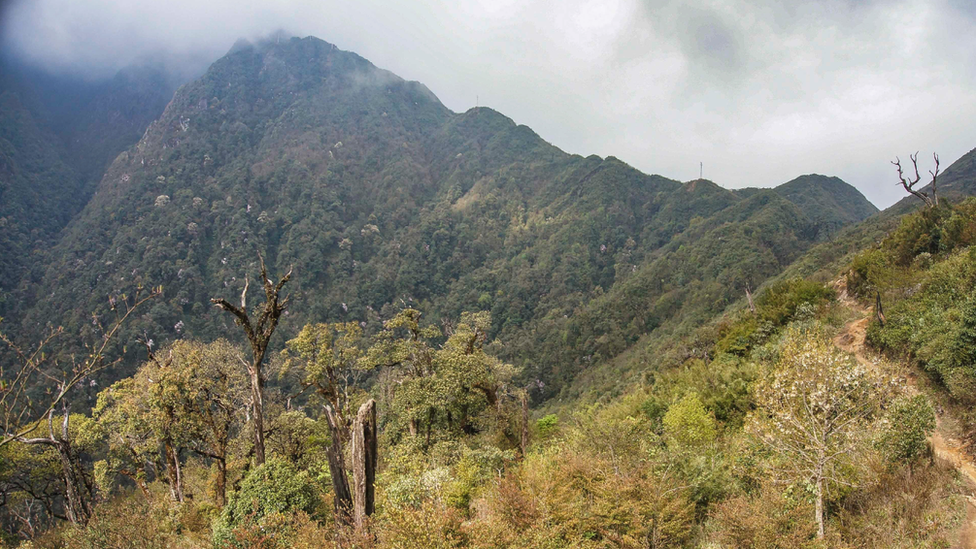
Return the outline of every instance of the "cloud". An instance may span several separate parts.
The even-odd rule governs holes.
[[[679,179],[697,178],[699,162],[705,162],[705,176],[729,187],[775,185],[810,171],[839,176],[858,187],[875,203],[883,207],[900,198],[888,160],[918,150],[939,152],[943,159],[955,158],[976,146],[976,104],[971,101],[976,65],[976,10],[967,0],[695,0],[489,0],[443,1],[230,0],[15,0],[3,14],[1,46],[50,69],[106,75],[142,57],[165,57],[172,65],[198,70],[227,51],[238,38],[254,38],[282,28],[299,35],[314,35],[357,53],[402,77],[423,82],[449,107],[460,112],[478,103],[496,108],[571,153],[614,155],[643,170]]]

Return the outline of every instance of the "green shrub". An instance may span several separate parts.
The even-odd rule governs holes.
[[[234,547],[230,534],[234,527],[244,523],[260,525],[264,516],[288,514],[298,511],[314,516],[319,509],[321,498],[307,471],[299,471],[281,459],[273,458],[248,473],[241,483],[239,490],[231,494],[229,500],[214,525],[214,536],[215,544],[220,547]]]
[[[714,418],[707,411],[696,393],[690,393],[669,408],[663,419],[665,433],[669,439],[683,446],[700,446],[714,441],[717,433]]]
[[[848,291],[852,296],[863,297],[871,296],[882,286],[892,267],[889,263],[889,255],[881,249],[865,250],[858,254],[852,262],[851,267],[846,277]]]
[[[891,462],[904,462],[910,464],[916,461],[925,454],[928,448],[926,438],[935,427],[936,420],[934,410],[925,395],[917,395],[911,398],[903,398],[894,402],[885,419],[885,423],[877,443],[879,449]]]
[[[754,339],[758,326],[758,322],[753,315],[749,316],[732,323],[725,327],[720,333],[720,338],[715,347],[716,352],[731,354],[742,357],[747,356],[754,343]]]
[[[536,425],[537,431],[540,437],[544,439],[549,437],[557,433],[559,429],[558,415],[553,414],[548,414],[536,421]]]
[[[925,208],[903,218],[899,226],[892,235],[886,239],[885,246],[891,252],[896,263],[903,266],[910,266],[916,256],[925,252],[935,255],[949,251],[953,245],[951,234],[947,235],[944,229],[945,222],[952,216],[953,210],[947,206],[938,208]]]
[[[836,293],[833,289],[816,282],[800,279],[793,279],[776,283],[766,290],[759,298],[757,304],[757,312],[761,318],[770,322],[775,326],[782,326],[793,318],[800,306],[806,303],[815,308],[835,299]]]

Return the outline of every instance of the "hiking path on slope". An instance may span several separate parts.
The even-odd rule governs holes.
[[[857,318],[847,323],[833,339],[834,345],[843,350],[854,355],[857,361],[867,369],[877,371],[884,368],[884,361],[875,355],[865,344],[867,327],[874,313],[848,295],[844,278],[833,284],[838,293],[838,301],[845,307],[856,314]],[[966,450],[962,442],[949,434],[943,412],[937,408],[936,413],[936,428],[928,439],[935,456],[952,464],[959,474],[965,478],[970,489],[976,489],[976,461]],[[969,494],[968,498],[966,523],[961,527],[959,547],[963,549],[976,549],[976,498]],[[906,389],[912,395],[920,392],[914,376],[910,373],[906,378]]]

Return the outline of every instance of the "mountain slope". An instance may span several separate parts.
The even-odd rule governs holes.
[[[291,334],[306,320],[352,320],[372,323],[407,305],[422,309],[430,322],[446,321],[467,310],[490,310],[502,356],[525,368],[524,378],[540,380],[544,395],[554,395],[581,370],[610,358],[662,323],[696,323],[740,294],[744,284],[758,285],[815,242],[819,230],[807,214],[775,191],[762,190],[746,198],[706,181],[683,183],[639,172],[618,159],[569,155],[550,145],[529,129],[486,107],[453,114],[423,85],[401,79],[321,40],[307,38],[237,47],[198,80],[183,87],[141,140],[109,166],[96,194],[49,255],[46,276],[24,292],[43,297],[22,309],[28,333],[58,318],[72,334],[92,332],[91,314],[108,315],[108,297],[132,290],[133,285],[164,285],[166,295],[130,327],[129,337],[146,334],[160,341],[179,335],[203,338],[238,335],[225,316],[209,306],[209,297],[239,295],[246,274],[253,276],[260,251],[276,273],[294,267],[295,306],[279,333]],[[826,218],[844,220],[845,213],[823,212]]]
[[[53,135],[43,130],[16,94],[3,91],[0,95],[0,310],[4,310],[4,303],[37,253],[59,229],[67,223],[72,213],[80,209],[80,205],[74,202],[80,191],[81,181],[77,174],[63,161]]]
[[[84,207],[109,163],[122,151],[138,141],[148,124],[162,112],[174,89],[161,66],[128,67],[108,81],[89,82],[74,78],[53,76],[29,70],[10,62],[0,61],[0,216],[4,230],[0,240],[0,313],[10,312],[12,302],[25,301],[26,295],[12,293],[24,275],[39,275],[38,252],[52,244],[59,231]]]
[[[776,191],[785,198],[796,205],[802,212],[809,212],[818,228],[818,238],[823,241],[845,226],[858,223],[880,211],[858,191],[838,178],[813,174],[801,176],[777,187]]]

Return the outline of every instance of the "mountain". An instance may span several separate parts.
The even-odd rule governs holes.
[[[71,77],[48,75],[8,61],[0,61],[0,224],[4,229],[0,241],[0,313],[10,307],[3,302],[24,300],[24,295],[10,295],[25,274],[36,265],[39,252],[53,243],[58,232],[84,207],[111,161],[140,138],[149,123],[161,114],[175,87],[163,68],[155,65],[135,66],[122,70],[113,79],[91,82]]]
[[[892,231],[896,229],[903,216],[916,210],[923,204],[918,198],[909,195],[883,211],[873,215],[862,222],[848,226],[838,232],[830,241],[820,243],[811,249],[799,260],[784,271],[780,277],[814,276],[819,279],[823,280],[834,275],[841,266],[849,263],[853,255],[869,247],[877,245]],[[976,149],[970,151],[949,165],[939,176],[937,182],[939,197],[952,203],[958,203],[976,194]],[[897,178],[893,168],[891,174],[892,185],[897,184]],[[932,187],[927,185],[922,189],[929,193]],[[919,171],[923,171],[925,159],[923,159]]]
[[[741,194],[701,179],[685,183],[642,173],[614,157],[568,155],[496,111],[481,106],[459,114],[448,110],[424,85],[402,79],[315,37],[285,41],[238,45],[197,80],[182,86],[136,145],[114,158],[92,198],[46,255],[44,275],[21,285],[23,299],[16,313],[25,334],[39,333],[52,322],[63,323],[69,333],[92,334],[92,320],[110,315],[108,300],[139,285],[163,285],[166,294],[129,327],[123,341],[145,334],[159,342],[179,336],[207,339],[239,336],[227,317],[209,305],[209,297],[238,295],[262,253],[274,274],[293,268],[294,305],[278,334],[291,335],[306,321],[349,320],[373,325],[407,305],[422,310],[429,322],[444,323],[468,310],[490,310],[500,356],[524,368],[523,378],[541,388],[540,397],[557,396],[582,371],[606,362],[654,330],[691,328],[737,300],[747,286],[759,286],[830,232],[871,212],[859,192],[839,180],[822,178]]]
[[[73,202],[80,189],[80,180],[75,171],[65,163],[55,143],[55,136],[43,129],[14,93],[2,92],[0,96],[0,259],[0,311],[25,270],[36,255],[37,250],[42,247],[69,221],[71,215],[81,207]]]
[[[815,174],[801,176],[777,187],[775,191],[794,204],[803,212],[808,212],[818,229],[818,239],[824,240],[846,226],[855,224],[880,211],[857,190],[837,177],[829,177]]]

